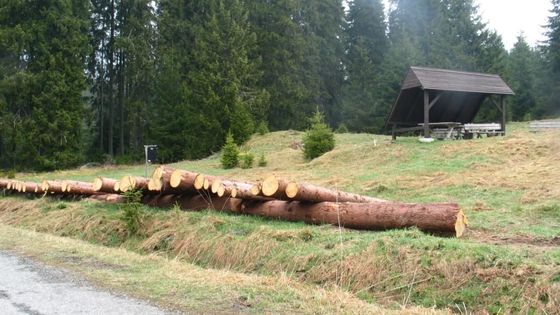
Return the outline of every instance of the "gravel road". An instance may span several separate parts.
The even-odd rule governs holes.
[[[150,315],[171,314],[143,301],[107,292],[94,287],[79,277],[63,270],[43,265],[26,258],[19,257],[10,252],[0,250],[0,314],[5,315],[19,314],[34,315],[69,314],[145,314]]]

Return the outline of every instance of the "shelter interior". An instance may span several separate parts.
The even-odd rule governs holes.
[[[400,92],[387,119],[387,126],[391,128],[393,138],[396,139],[397,134],[408,132],[420,131],[425,138],[452,139],[470,138],[484,134],[489,135],[505,135],[506,105],[503,99],[509,95],[514,95],[513,91],[498,75],[440,69],[419,67],[411,67],[401,86]],[[501,111],[501,121],[498,123],[472,124],[483,103],[487,98]]]

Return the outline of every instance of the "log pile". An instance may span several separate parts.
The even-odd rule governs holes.
[[[41,184],[0,179],[0,190],[40,195],[77,196],[112,203],[126,202],[122,193],[133,190],[142,192],[142,202],[149,206],[165,208],[174,206],[193,211],[207,209],[268,217],[290,221],[300,221],[312,224],[331,224],[353,229],[374,230],[415,227],[425,231],[453,234],[459,238],[464,232],[468,221],[457,203],[441,203],[419,204],[393,202],[373,197],[335,190],[310,184],[288,181],[270,176],[256,183],[244,182],[182,170],[178,170],[165,166],[158,166],[150,178],[124,175],[120,180],[102,177],[95,178],[92,183],[76,181],[61,181],[45,180]]]

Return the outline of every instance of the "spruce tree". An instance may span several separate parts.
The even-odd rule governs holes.
[[[346,67],[347,71],[347,79],[344,85],[342,97],[342,122],[353,131],[378,131],[383,125],[385,117],[385,104],[379,101],[380,97],[379,88],[381,67],[388,45],[385,33],[386,26],[383,6],[380,0],[355,0],[349,3],[348,24],[346,31],[347,47]]]
[[[540,110],[544,116],[552,116],[560,114],[560,110],[558,106],[558,99],[560,99],[560,0],[552,0],[552,8],[547,27],[548,28],[546,44],[544,48],[545,59],[548,76],[548,80],[543,82],[546,86],[545,94],[548,96],[545,101],[545,103]]]
[[[536,86],[536,82],[538,57],[535,51],[533,51],[526,41],[523,35],[519,35],[508,58],[507,81],[510,86],[517,94],[511,99],[509,108],[511,113],[512,120],[517,121],[521,121],[530,119],[532,114],[537,107]]]
[[[5,4],[0,15],[0,29],[2,41],[0,55],[4,55],[10,60],[20,62],[9,65],[7,71],[1,78],[2,108],[10,114],[2,120],[13,124],[19,135],[7,135],[3,140],[3,147],[1,151],[13,150],[19,154],[12,162],[15,167],[42,170],[58,169],[76,165],[83,160],[82,131],[84,120],[84,109],[85,105],[82,94],[87,86],[84,73],[85,57],[88,51],[87,25],[89,14],[89,3],[63,0],[45,2],[12,2]],[[11,164],[2,154],[3,165]]]

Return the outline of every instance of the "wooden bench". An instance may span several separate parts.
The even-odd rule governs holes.
[[[530,131],[533,132],[545,131],[549,130],[560,129],[560,121],[556,120],[546,120],[542,121],[531,121],[529,125]]]
[[[465,138],[471,138],[475,137],[480,138],[485,134],[489,137],[492,136],[502,135],[505,133],[502,129],[500,124],[496,123],[489,123],[477,124],[471,123],[473,124],[465,124],[464,127]]]

